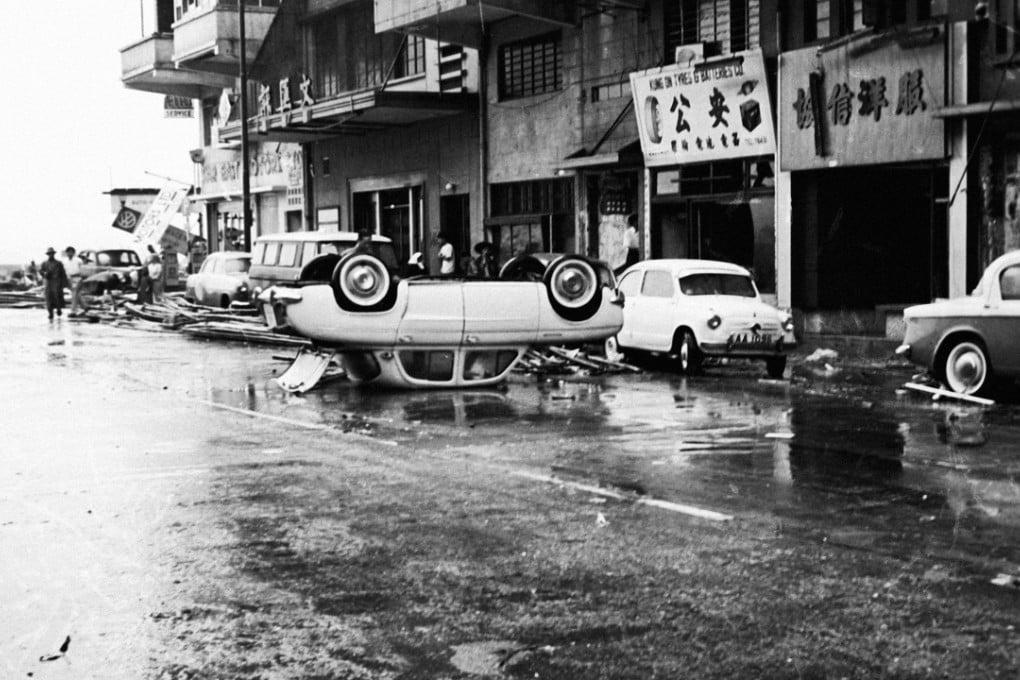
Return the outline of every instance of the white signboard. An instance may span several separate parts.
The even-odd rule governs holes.
[[[776,146],[764,61],[760,50],[751,50],[704,62],[692,62],[650,69],[630,75],[641,143],[646,166],[657,167],[774,154]]]
[[[189,191],[190,187],[177,184],[167,184],[161,190],[141,221],[136,228],[133,235],[138,242],[144,245],[151,245],[158,250],[163,245],[162,241],[167,234],[171,219],[178,211]],[[171,238],[174,246],[180,240],[171,232]]]

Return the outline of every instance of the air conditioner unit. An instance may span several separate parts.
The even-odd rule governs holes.
[[[685,66],[690,66],[696,61],[704,59],[704,43],[692,43],[675,47],[675,63]]]

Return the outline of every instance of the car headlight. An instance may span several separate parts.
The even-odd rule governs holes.
[[[782,328],[787,332],[794,332],[794,321],[792,316],[786,316],[782,323]]]
[[[707,320],[707,325],[709,329],[714,330],[718,329],[722,323],[722,319],[716,314]]]

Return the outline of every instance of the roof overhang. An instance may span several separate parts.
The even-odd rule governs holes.
[[[361,135],[397,126],[403,126],[466,112],[477,110],[477,96],[469,93],[438,93],[369,89],[349,93],[287,112],[277,112],[267,116],[253,117],[248,120],[249,133],[274,141],[305,142],[341,135]],[[221,131],[221,139],[236,140],[241,136],[240,121],[234,121]]]
[[[639,167],[643,165],[643,158],[639,141],[635,140],[615,151],[593,154],[582,149],[561,160],[557,165],[557,169],[565,170],[606,169],[614,166],[629,167],[635,166]]]
[[[1020,110],[1020,100],[996,100],[989,102],[982,102],[960,105],[947,106],[933,112],[931,115],[936,118],[948,118],[984,115],[991,113],[1008,113]]]

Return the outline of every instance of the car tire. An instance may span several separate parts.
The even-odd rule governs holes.
[[[352,312],[375,312],[390,310],[396,301],[397,286],[385,264],[372,254],[352,252],[342,257],[335,267],[331,279],[331,284],[336,302],[341,309]]]
[[[602,302],[602,291],[598,275],[592,265],[585,259],[578,256],[567,255],[558,258],[550,264],[543,277],[550,304],[556,313],[566,320],[576,322],[589,320],[598,310]]]
[[[765,362],[768,377],[776,380],[783,379],[787,363],[787,356],[782,356],[780,357],[775,357],[767,358]]]
[[[671,353],[676,356],[680,369],[684,374],[691,375],[700,372],[703,361],[703,355],[698,345],[693,332],[688,329],[677,330],[674,339],[673,348]]]
[[[985,348],[978,340],[968,339],[956,340],[942,356],[939,368],[940,377],[951,392],[967,395],[980,395],[990,393],[993,381],[991,366]]]

